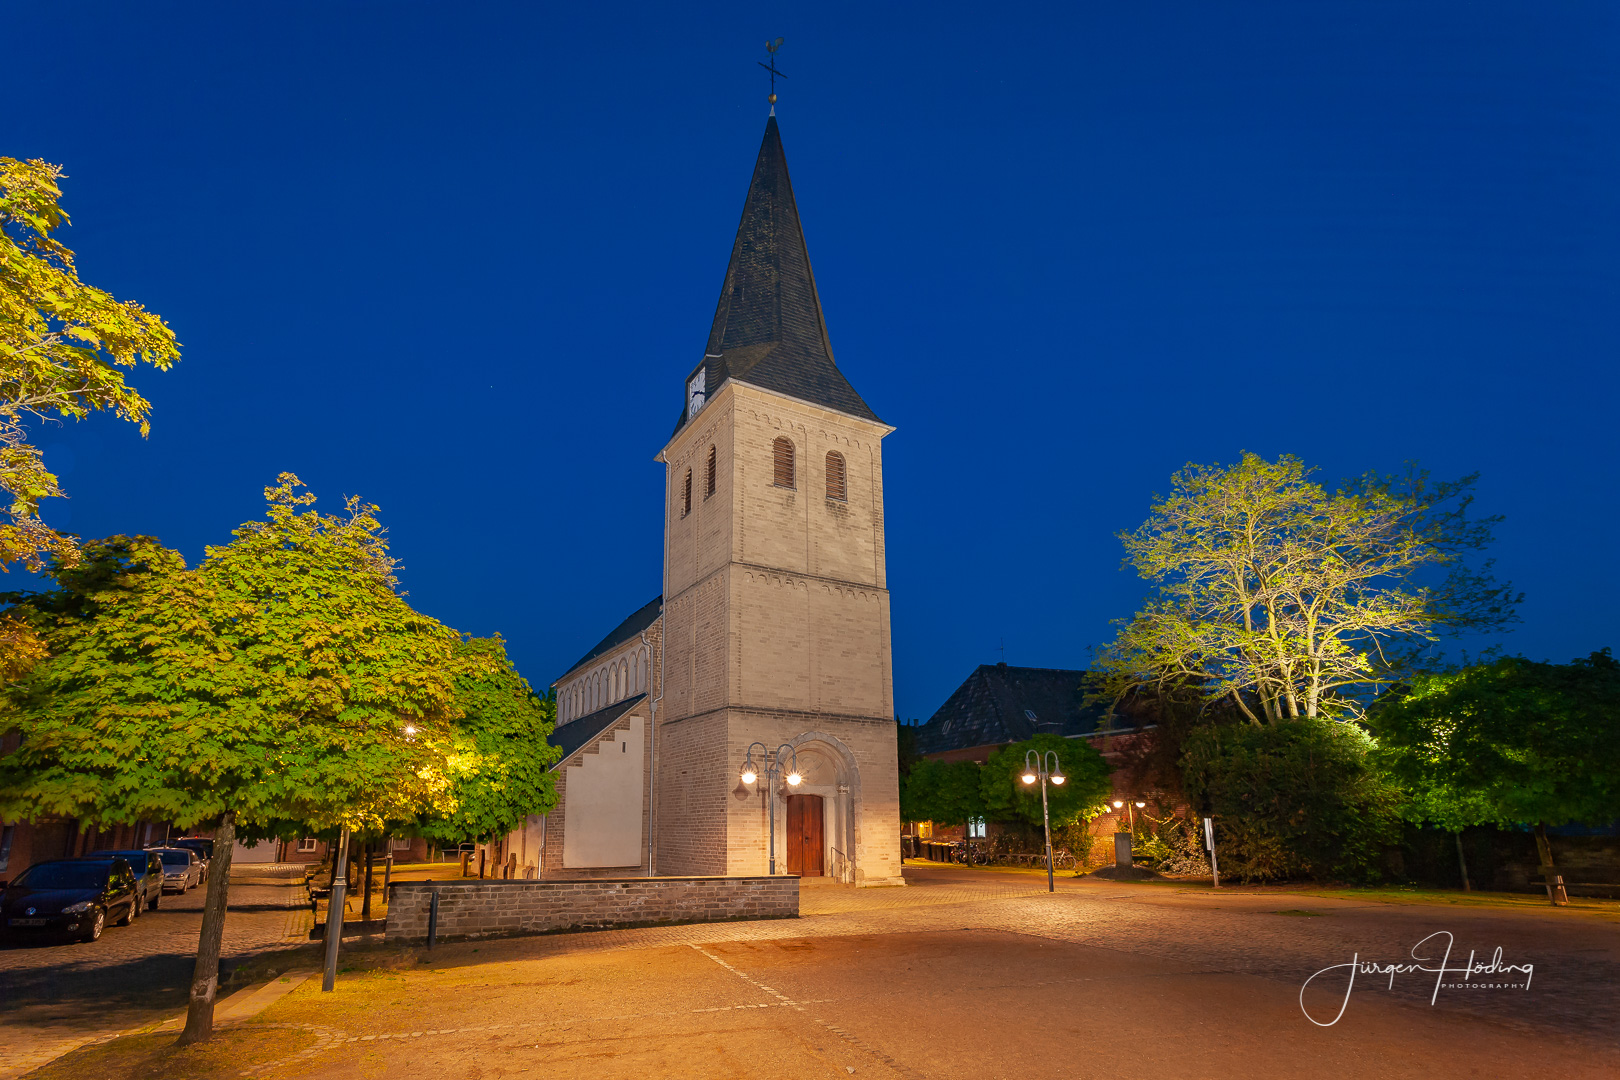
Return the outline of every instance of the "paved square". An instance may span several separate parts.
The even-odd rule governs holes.
[[[1210,890],[1067,880],[1050,896],[1042,878],[959,868],[907,867],[908,889],[806,889],[801,920],[671,927],[440,945],[433,953],[380,946],[349,948],[336,994],[321,994],[314,979],[230,1031],[244,1041],[228,1072],[181,1054],[164,1058],[167,1077],[260,1076],[478,1078],[539,1073],[560,1077],[1303,1077],[1609,1077],[1620,1075],[1614,986],[1620,983],[1620,919],[1613,910],[1386,903],[1316,896],[1297,890]],[[1321,1028],[1301,1014],[1300,986],[1311,973],[1358,955],[1393,963],[1437,929],[1454,934],[1453,962],[1502,947],[1505,962],[1535,964],[1531,989],[1441,993],[1431,1006],[1432,979],[1359,979],[1340,1022]],[[43,1078],[139,1075],[102,1068],[108,1048],[86,1048],[46,1068]],[[1343,981],[1306,1000],[1317,1016],[1331,1020],[1343,994]]]

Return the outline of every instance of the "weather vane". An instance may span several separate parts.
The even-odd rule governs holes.
[[[771,91],[768,98],[771,105],[771,115],[774,116],[774,106],[777,100],[775,89],[775,81],[777,77],[786,78],[786,76],[775,68],[774,61],[775,54],[782,47],[784,40],[781,36],[772,42],[767,42],[765,46],[770,57],[770,64],[760,62],[760,66],[765,68],[771,73]]]

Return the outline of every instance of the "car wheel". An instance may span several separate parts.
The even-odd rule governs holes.
[[[94,913],[90,927],[83,935],[83,940],[87,942],[96,942],[103,933],[106,915],[105,910],[98,908]]]
[[[159,908],[162,895],[161,889],[149,899],[149,910],[158,910]]]
[[[140,904],[137,898],[132,896],[127,909],[123,917],[118,921],[117,925],[127,926],[132,924],[139,917],[140,909]]]

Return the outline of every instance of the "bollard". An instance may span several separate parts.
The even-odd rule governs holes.
[[[436,939],[439,904],[439,889],[433,889],[431,893],[427,937],[427,947],[430,951],[434,946]]]

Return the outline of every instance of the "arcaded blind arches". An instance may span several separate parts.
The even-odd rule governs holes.
[[[716,448],[711,445],[708,452],[707,463],[706,496],[711,496],[715,494],[717,482],[717,465]]]
[[[683,516],[690,513],[692,506],[692,472],[689,468],[685,474],[684,482],[683,505]]]
[[[773,444],[775,486],[791,488],[795,487],[795,453],[793,444],[787,437],[777,437]]]
[[[828,499],[847,500],[846,466],[843,456],[837,452],[828,452],[826,459],[826,495]]]

